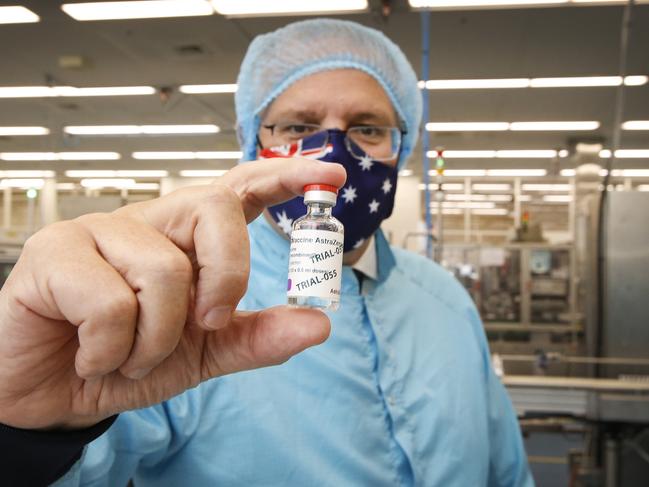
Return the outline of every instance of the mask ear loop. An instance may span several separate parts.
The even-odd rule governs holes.
[[[258,135],[255,136],[256,142],[256,144],[259,150],[264,150],[264,148]]]

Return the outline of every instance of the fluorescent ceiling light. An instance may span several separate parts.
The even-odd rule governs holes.
[[[0,188],[14,188],[27,189],[31,188],[40,189],[44,186],[44,179],[3,179],[0,183]]]
[[[182,85],[179,87],[179,91],[186,94],[200,94],[223,93],[235,93],[237,90],[237,84],[205,84],[201,85]]]
[[[367,10],[368,6],[367,0],[311,0],[307,2],[300,0],[285,0],[272,2],[265,0],[211,0],[214,10],[221,15],[230,16],[280,15],[284,14],[329,13],[352,11],[360,11]]]
[[[474,191],[511,191],[511,185],[507,183],[476,183],[471,186]]]
[[[97,189],[110,188],[134,190],[155,191],[160,189],[159,183],[138,183],[133,179],[107,178],[109,179],[82,179],[80,183],[83,187],[91,189]]]
[[[546,202],[567,203],[572,201],[572,196],[570,195],[544,195],[542,200]]]
[[[30,10],[23,6],[0,6],[0,24],[30,23],[38,22],[40,21],[40,17]]]
[[[508,131],[510,123],[505,122],[459,122],[455,123],[426,123],[426,131],[437,132],[450,132],[473,131]]]
[[[565,131],[596,130],[601,124],[596,121],[571,121],[568,122],[478,122],[426,123],[426,130],[433,132],[452,132],[475,131]]]
[[[557,150],[498,150],[496,156],[498,158],[552,158],[557,156]]]
[[[442,201],[442,207],[447,208],[495,208],[495,202],[464,202]],[[439,204],[436,202],[432,203],[431,202],[431,206],[436,206]]]
[[[82,179],[80,183],[83,187],[91,189],[99,189],[109,187],[111,188],[126,189],[136,184],[136,181],[133,179]]]
[[[496,150],[443,150],[442,157],[446,159],[457,158],[496,158]],[[427,151],[427,158],[437,158],[437,151]]]
[[[6,170],[4,171],[0,171],[0,177],[11,178],[52,178],[56,176],[56,174],[54,171],[46,170]]]
[[[155,94],[156,92],[155,88],[148,86],[127,86],[123,87],[59,87],[53,88],[58,94],[57,96],[67,97],[118,96],[149,95]]]
[[[536,158],[552,158],[557,156],[558,152],[555,150],[443,150],[442,157],[447,159],[456,158]],[[426,155],[430,158],[437,158],[437,151],[428,151]]]
[[[241,151],[199,151],[195,152],[187,151],[162,151],[148,152],[140,151],[131,153],[133,158],[143,160],[183,160],[206,159],[239,159],[243,156]]]
[[[619,177],[634,177],[649,178],[649,169],[621,169],[612,171],[612,176]]]
[[[458,170],[448,169],[444,171],[444,175],[450,177],[476,177],[487,176],[487,171],[482,169],[472,169]],[[428,173],[431,175],[436,175],[436,171],[434,169]]]
[[[511,195],[503,194],[491,194],[487,195],[483,194],[470,194],[468,195],[460,193],[453,193],[445,195],[445,199],[449,201],[480,201],[503,202],[509,202],[513,199]]]
[[[590,77],[566,77],[544,78],[533,78],[530,82],[530,87],[535,88],[573,87],[597,87],[618,86],[622,84],[622,77],[618,76],[592,76]],[[649,79],[647,76],[626,76],[623,83],[627,86],[638,86],[646,84]]]
[[[136,181],[136,184],[126,189],[135,190],[152,191],[156,191],[160,189],[160,184],[158,183],[146,182],[148,183],[137,183]]]
[[[571,131],[594,130],[598,129],[601,124],[597,121],[561,121],[557,122],[514,122],[510,124],[510,130],[515,131]]]
[[[88,126],[66,126],[63,132],[73,135],[163,135],[172,134],[176,135],[185,134],[212,134],[217,133],[221,130],[218,126],[211,124],[201,124],[199,125],[110,125]]]
[[[429,90],[467,89],[493,89],[516,88],[525,88],[529,87],[530,80],[526,78],[513,78],[509,79],[467,79],[445,80],[427,80],[424,87]]]
[[[181,177],[194,177],[198,178],[203,177],[219,177],[223,175],[229,171],[225,170],[181,170],[179,173]]]
[[[122,177],[135,178],[160,178],[168,176],[168,171],[164,170],[69,170],[64,172],[67,177],[76,178],[118,178]]]
[[[648,83],[649,81],[649,77],[644,75],[637,75],[633,76],[626,76],[624,80],[625,87],[626,86],[641,86]],[[637,2],[640,3],[647,3],[645,2]]]
[[[625,130],[649,130],[649,120],[638,120],[634,121],[628,121],[623,123],[622,125],[622,129]]]
[[[480,7],[513,6],[520,6],[527,5],[532,6],[536,5],[559,4],[564,4],[569,2],[569,0],[409,0],[411,8],[430,8],[434,9],[445,8]]]
[[[543,78],[510,78],[476,79],[432,80],[428,80],[419,83],[419,86],[431,90],[470,89],[496,89],[519,88],[528,88],[585,87],[618,86],[622,83],[622,77],[618,76],[592,76],[590,77],[565,77]],[[624,84],[627,86],[640,86],[649,83],[649,77],[645,75],[634,75],[624,77]]]
[[[0,160],[11,161],[49,161],[72,160],[117,160],[121,157],[119,153],[113,152],[27,152],[7,152],[5,153],[0,153]]]
[[[81,21],[154,18],[200,16],[213,15],[213,8],[205,0],[147,0],[145,1],[120,1],[64,4],[60,7],[64,12],[76,20]]]
[[[66,191],[73,190],[77,189],[77,185],[74,183],[67,182],[65,183],[57,183],[55,188],[59,191]]]
[[[45,127],[35,126],[28,126],[12,127],[6,126],[4,127],[0,127],[0,136],[28,136],[47,135],[50,133],[49,129]]]
[[[136,159],[152,159],[156,160],[169,159],[196,159],[195,153],[190,151],[169,151],[161,152],[157,151],[153,152],[139,151],[141,152],[133,152],[132,157]]]
[[[558,151],[558,155],[560,158],[564,158],[569,156],[569,151],[565,149],[562,149]]]
[[[489,169],[487,176],[520,177],[536,177],[545,176],[548,172],[544,169]]]
[[[502,208],[485,208],[481,209],[473,209],[470,213],[477,215],[487,215],[500,216],[504,216],[509,214],[509,210]]]
[[[649,184],[646,184],[642,185],[638,185],[636,188],[638,191],[649,192]]]
[[[621,149],[615,151],[615,158],[649,158],[649,149]],[[608,151],[609,155],[605,156],[601,155],[603,151],[600,154],[601,157],[610,157],[610,151]]]
[[[548,172],[544,169],[449,169],[444,171],[444,175],[448,177],[534,177],[545,176]],[[431,170],[429,174],[434,175],[437,171]]]
[[[461,209],[451,208],[446,208],[442,209],[442,214],[445,215],[460,215],[464,213],[465,212]],[[430,209],[430,213],[433,214],[439,214],[439,212],[437,208],[431,207]]]
[[[461,191],[464,189],[464,185],[461,183],[446,183],[442,184],[442,191]],[[428,183],[428,189],[435,191],[439,189],[439,185],[436,183]],[[418,186],[420,190],[425,190],[426,187],[425,184],[419,184]]]
[[[200,151],[196,152],[196,159],[240,159],[243,154],[241,151]]]
[[[120,154],[116,152],[62,152],[58,153],[60,160],[116,160],[120,159]]]
[[[156,93],[155,87],[149,86],[99,87],[84,87],[58,86],[54,87],[40,86],[6,86],[0,88],[0,98],[29,98],[52,97],[81,97],[104,96],[120,96],[151,95]]]
[[[649,169],[617,169],[612,171],[611,176],[616,177],[634,177],[649,178]],[[576,176],[576,169],[564,169],[560,171],[560,175],[567,177],[572,177]],[[606,176],[608,170],[604,169],[599,170],[599,175],[602,177]]]
[[[569,184],[522,184],[522,191],[533,191],[562,192],[566,192],[570,191],[571,185]]]

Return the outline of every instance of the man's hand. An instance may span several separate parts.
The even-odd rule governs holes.
[[[300,351],[324,341],[329,333],[329,321],[323,313],[313,310],[278,307],[256,312],[238,312],[236,307],[246,290],[249,272],[249,245],[246,227],[265,207],[301,194],[303,185],[316,182],[342,186],[346,173],[339,165],[302,159],[271,159],[237,166],[212,185],[182,189],[158,199],[127,206],[110,214],[95,214],[45,227],[26,242],[21,256],[0,293],[0,422],[19,428],[85,427],[119,412],[155,404],[211,378],[233,372],[281,363]]]

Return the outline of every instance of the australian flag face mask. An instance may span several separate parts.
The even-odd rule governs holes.
[[[304,157],[327,162],[335,162],[343,165],[347,173],[347,179],[344,187],[339,190],[337,203],[332,212],[334,217],[341,221],[345,228],[344,245],[344,252],[360,247],[379,227],[383,220],[391,215],[394,204],[398,169],[381,162],[373,160],[368,156],[359,157],[352,155],[348,144],[355,144],[345,137],[345,133],[337,128],[316,133],[289,145],[264,149],[260,153],[260,158],[283,157]],[[291,200],[268,208],[271,216],[288,236],[292,223],[307,212],[302,197],[297,197]],[[354,154],[364,154],[358,146],[353,146]]]

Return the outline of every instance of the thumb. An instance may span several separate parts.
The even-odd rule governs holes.
[[[234,313],[230,325],[215,332],[209,333],[202,360],[202,380],[235,372],[283,363],[293,356],[309,347],[320,344],[326,340],[330,332],[330,320],[323,312],[311,309],[293,308],[286,306],[279,306],[256,312],[246,312],[238,311]]]

